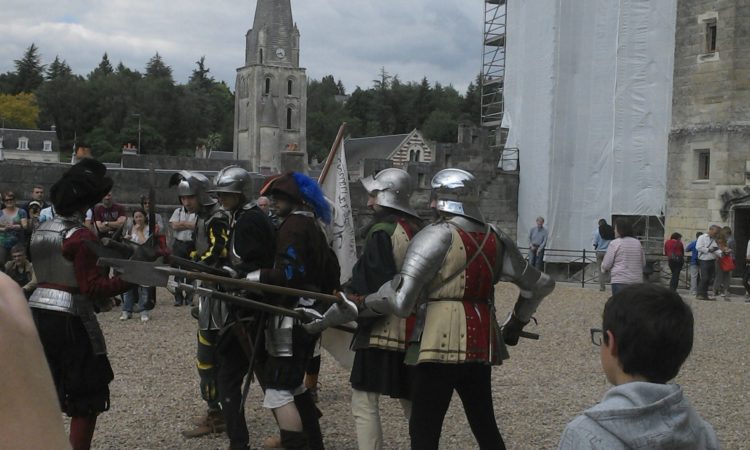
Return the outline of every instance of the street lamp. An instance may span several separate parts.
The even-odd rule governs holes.
[[[139,114],[131,114],[131,116],[139,118],[138,119],[138,154],[142,154],[141,149],[141,115]]]

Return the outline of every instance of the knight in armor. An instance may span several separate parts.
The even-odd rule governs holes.
[[[399,399],[407,421],[410,414],[410,367],[404,364],[404,359],[409,330],[413,328],[414,316],[404,319],[394,315],[366,315],[370,310],[364,309],[357,321],[358,326],[352,345],[355,354],[350,380],[352,387],[352,413],[355,421],[359,450],[383,449],[383,435],[379,411],[379,397],[385,395]],[[389,168],[360,180],[368,194],[367,207],[373,211],[373,219],[364,232],[365,238],[363,251],[352,271],[352,277],[347,287],[349,297],[358,300],[378,290],[380,286],[389,281],[400,271],[409,242],[422,227],[422,222],[417,213],[408,203],[412,191],[410,175],[405,171],[397,168]]]
[[[112,189],[113,181],[106,174],[106,166],[92,159],[85,159],[69,169],[51,188],[51,200],[57,213],[54,218],[41,224],[32,236],[30,248],[39,285],[28,300],[57,391],[62,411],[71,417],[69,441],[75,450],[90,448],[98,414],[109,409],[110,399],[108,386],[114,377],[107,355],[105,340],[95,314],[99,305],[111,308],[110,297],[123,293],[133,286],[117,277],[111,278],[96,265],[97,257],[88,242],[97,243],[97,236],[84,225],[86,211],[102,199]]]
[[[314,180],[300,173],[291,172],[268,179],[260,194],[270,196],[281,221],[277,236],[273,266],[250,272],[246,278],[253,281],[319,292],[330,293],[339,288],[340,267],[337,260],[318,221],[330,222],[331,210],[320,188]],[[314,346],[319,334],[341,312],[336,308],[329,308],[324,316],[315,321],[309,331],[294,319],[278,315],[271,315],[266,322],[265,344],[268,355],[263,368],[263,379],[265,387],[264,407],[271,409],[280,428],[281,446],[287,449],[323,449],[323,440],[318,420],[320,414],[303,382],[306,367],[313,354]],[[288,308],[304,307],[325,309],[308,299],[288,296],[270,298],[273,302]],[[356,314],[356,306],[352,305]]]
[[[209,196],[208,191],[210,183],[206,176],[198,172],[182,171],[171,175],[169,186],[176,186],[181,204],[190,212],[196,214],[196,224],[193,236],[191,258],[210,267],[221,267],[226,260],[229,231],[229,214],[221,208],[217,201]],[[216,358],[215,349],[219,332],[225,323],[227,311],[222,302],[201,295],[198,299],[197,317],[198,322],[196,363],[199,375],[201,396],[207,403],[207,414],[192,418],[194,428],[182,432],[185,437],[197,437],[212,433],[223,433],[226,428],[218,396]]]
[[[481,449],[505,449],[494,415],[491,386],[491,365],[498,365],[509,356],[505,345],[516,345],[524,326],[528,324],[540,303],[554,288],[554,280],[530,266],[511,239],[494,226],[486,223],[479,208],[479,188],[474,176],[465,171],[451,168],[440,171],[432,178],[432,205],[440,219],[419,232],[410,243],[399,274],[381,286],[378,291],[366,297],[365,304],[372,314],[395,314],[403,319],[416,312],[414,329],[411,334],[405,362],[413,366],[412,409],[409,425],[412,449],[438,449],[442,424],[454,390],[458,393],[473,433]],[[497,326],[493,297],[495,284],[500,280],[512,282],[520,288],[519,296],[503,327]]]
[[[234,277],[245,277],[249,272],[272,267],[274,259],[276,230],[268,215],[254,202],[248,202],[245,192],[251,178],[246,170],[236,166],[227,166],[215,176],[213,189],[224,209],[231,215],[227,265],[225,269],[230,271]],[[244,412],[241,408],[242,400],[242,383],[245,375],[251,376],[250,360],[254,351],[261,350],[254,340],[263,321],[263,316],[252,311],[224,304],[228,314],[217,346],[218,378],[218,389],[231,449],[248,449],[249,436]],[[263,357],[257,354],[253,358],[254,365]],[[255,296],[255,300],[262,300],[261,296]]]

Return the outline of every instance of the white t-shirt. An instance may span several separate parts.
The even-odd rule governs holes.
[[[187,221],[192,222],[196,222],[196,215],[193,213],[188,213],[184,207],[180,207],[175,209],[175,210],[169,221],[170,223],[177,222]],[[192,239],[193,231],[189,229],[187,230],[180,230],[174,232],[174,239],[182,241],[191,241]]]

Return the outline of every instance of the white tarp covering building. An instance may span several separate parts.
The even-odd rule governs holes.
[[[550,233],[547,249],[591,249],[591,238],[597,219],[614,215],[661,216],[665,205],[668,133],[670,129],[675,36],[676,0],[514,0],[508,2],[504,127],[510,128],[506,147],[519,149],[520,179],[518,206],[518,241],[521,246],[528,244],[528,230],[535,224],[536,216],[544,216]]]

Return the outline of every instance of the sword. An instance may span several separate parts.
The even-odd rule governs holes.
[[[258,290],[270,293],[308,298],[319,300],[327,304],[341,303],[343,299],[337,296],[316,292],[255,282],[244,279],[238,279],[217,275],[174,268],[170,266],[158,263],[110,258],[99,258],[97,262],[98,266],[108,266],[120,273],[123,280],[136,284],[148,286],[158,286],[167,287],[170,276],[181,277],[188,279],[196,279],[249,290]]]

